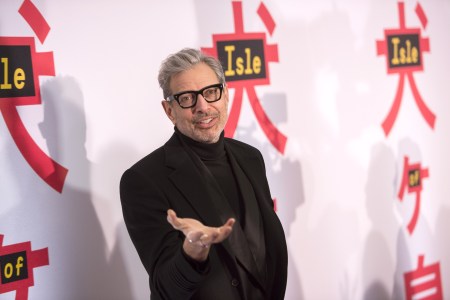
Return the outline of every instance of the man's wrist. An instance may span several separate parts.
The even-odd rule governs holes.
[[[182,248],[181,250],[183,255],[186,260],[192,267],[192,268],[196,270],[197,272],[202,274],[207,272],[209,268],[209,259],[207,256],[205,260],[201,261],[199,261],[193,258],[186,253],[183,247]]]

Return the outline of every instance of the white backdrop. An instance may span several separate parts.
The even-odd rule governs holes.
[[[247,93],[242,96],[242,107],[234,137],[258,147],[264,155],[271,190],[287,236],[289,255],[289,275],[286,299],[406,299],[412,283],[419,292],[420,282],[429,281],[431,287],[415,297],[441,293],[443,299],[450,299],[450,187],[448,183],[450,162],[450,55],[450,0],[404,1],[404,27],[420,30],[420,38],[429,41],[429,51],[422,44],[421,63],[423,70],[409,71],[425,104],[435,116],[434,126],[430,126],[418,106],[411,82],[406,77],[397,116],[388,135],[383,131],[382,124],[394,103],[401,75],[397,73],[389,74],[386,55],[377,55],[377,41],[385,42],[385,29],[399,29],[402,18],[399,2],[383,0],[296,1],[292,0],[246,0],[241,2],[244,33],[264,33],[266,43],[278,47],[278,61],[269,62],[270,83],[254,86],[257,98],[272,123],[287,139],[284,152],[276,149],[258,123]],[[123,222],[118,189],[120,176],[127,167],[165,142],[174,130],[161,107],[162,94],[157,83],[157,74],[161,60],[184,47],[213,48],[213,36],[236,32],[232,1],[182,0],[163,1],[79,0],[0,0],[0,85],[5,83],[5,72],[11,72],[13,61],[1,46],[13,37],[32,37],[36,46],[36,52],[53,52],[55,76],[39,76],[35,84],[40,86],[41,104],[16,105],[13,98],[0,94],[0,268],[2,279],[15,276],[17,259],[8,265],[10,254],[29,242],[32,250],[48,254],[48,262],[27,270],[35,282],[17,280],[18,287],[6,292],[11,284],[0,281],[0,299],[15,299],[16,293],[25,299],[149,299],[148,278],[130,241]],[[19,151],[18,143],[31,140],[47,155],[68,170],[61,193],[46,183],[26,159],[31,156],[27,147]],[[19,11],[22,5],[30,11],[33,4],[51,29],[43,39],[35,29]],[[408,169],[419,172],[421,191],[405,191],[401,202],[399,196],[403,176]],[[12,116],[15,110],[30,137],[20,135],[13,137],[5,119]],[[275,24],[272,32],[258,11],[265,7]],[[414,273],[422,278],[411,283],[404,276]],[[409,225],[417,208],[417,223]],[[33,263],[31,252],[27,252],[28,265]],[[19,131],[16,118],[12,131]],[[425,277],[425,270],[432,270],[431,276]],[[410,159],[405,170],[404,158]],[[418,260],[423,255],[422,270]],[[420,207],[415,204],[420,194]]]

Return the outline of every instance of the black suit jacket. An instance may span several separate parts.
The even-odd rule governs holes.
[[[124,218],[129,234],[148,273],[150,281],[151,299],[172,299],[176,300],[189,299],[227,300],[238,299],[261,299],[261,294],[255,296],[252,291],[256,285],[264,292],[264,299],[280,300],[284,298],[287,276],[287,249],[284,233],[280,222],[273,209],[273,203],[266,177],[264,163],[261,153],[255,148],[236,140],[225,138],[224,142],[226,151],[237,163],[250,182],[258,205],[264,233],[265,247],[266,277],[262,278],[258,274],[254,259],[250,259],[245,244],[240,250],[232,246],[230,238],[217,245],[213,245],[205,268],[200,268],[188,260],[182,250],[183,234],[173,228],[167,221],[167,209],[172,208],[181,218],[194,218],[209,226],[221,226],[229,216],[225,215],[210,199],[224,199],[218,188],[213,190],[175,133],[166,144],[145,157],[134,165],[123,174],[120,185],[120,194]],[[239,223],[235,223],[232,235],[242,233]]]

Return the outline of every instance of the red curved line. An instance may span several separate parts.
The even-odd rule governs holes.
[[[416,198],[416,203],[413,215],[407,227],[409,233],[410,233],[411,235],[414,230],[417,223],[420,209],[420,194],[418,191]]]
[[[270,35],[272,35],[275,28],[276,24],[270,13],[267,8],[264,4],[265,3],[261,2],[257,12],[264,24],[268,31]]]
[[[33,169],[47,184],[60,193],[61,193],[68,170],[56,162],[41,150],[29,134],[21,120],[15,106],[8,104],[4,104],[0,106],[1,112],[12,137],[14,140],[19,150],[28,163]]]
[[[402,98],[404,83],[404,73],[400,73],[400,78],[394,102],[392,106],[390,111],[385,119],[382,124],[382,127],[386,136],[388,136],[392,128],[398,114]]]
[[[44,42],[50,30],[50,27],[40,12],[33,3],[29,0],[25,0],[19,10],[19,12],[26,21],[28,23],[39,39],[41,43],[45,43]]]
[[[408,173],[409,157],[407,156],[404,157],[403,171],[402,182],[401,180],[400,189],[398,194],[398,198],[400,199],[401,202],[403,200],[404,192],[405,191],[408,184]]]
[[[417,3],[415,11],[424,29],[426,29],[426,25],[427,27],[428,20],[420,3]]]
[[[284,154],[285,146],[287,141],[287,137],[280,132],[269,119],[260,103],[255,91],[253,87],[249,87],[246,89],[249,97],[250,103],[255,114],[257,120],[269,140],[272,144],[280,153]]]
[[[434,126],[436,118],[435,114],[429,109],[423,100],[417,87],[415,83],[414,76],[413,78],[412,73],[408,72],[408,78],[414,98],[418,106],[419,110],[425,119],[429,126],[434,130]]]

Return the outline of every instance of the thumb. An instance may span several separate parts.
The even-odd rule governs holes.
[[[174,210],[170,209],[167,212],[167,220],[174,228],[178,227],[179,223],[177,216]]]

